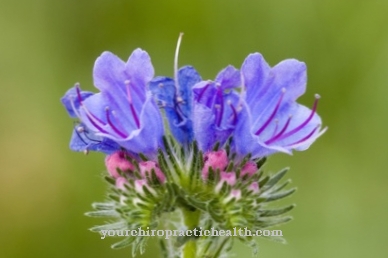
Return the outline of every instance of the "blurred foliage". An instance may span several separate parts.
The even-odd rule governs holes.
[[[316,1],[224,0],[160,1],[120,0],[68,1],[42,0],[0,0],[0,112],[1,144],[0,163],[2,167],[0,174],[0,257],[130,257],[130,250],[112,251],[108,246],[115,241],[100,240],[98,235],[86,230],[99,222],[82,215],[90,209],[91,202],[104,200],[105,185],[99,176],[104,172],[103,155],[94,153],[88,156],[68,151],[68,142],[73,124],[60,104],[59,97],[78,80],[85,89],[92,90],[92,69],[94,60],[103,50],[109,50],[126,59],[135,47],[141,47],[150,53],[158,75],[163,74],[172,75],[174,49],[179,32],[185,32],[179,64],[193,64],[205,79],[212,79],[220,69],[229,64],[239,67],[248,53],[260,51],[272,66],[285,58],[296,58],[307,63],[309,80],[307,93],[300,100],[311,107],[314,93],[319,93],[322,97],[318,111],[329,131],[306,152],[296,154],[292,157],[280,154],[270,158],[266,169],[277,170],[285,166],[291,166],[292,183],[300,189],[287,203],[293,201],[298,205],[292,213],[294,221],[281,227],[289,244],[283,245],[259,239],[261,257],[315,258],[372,257],[386,257],[388,247],[386,243],[388,208],[387,202],[388,118],[386,105],[388,92],[388,35],[386,28],[388,21],[388,1],[340,1],[328,0]],[[249,249],[239,245],[235,249],[239,257],[250,257]],[[150,245],[146,257],[157,257],[157,245]]]

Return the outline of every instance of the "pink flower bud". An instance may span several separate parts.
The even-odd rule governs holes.
[[[119,178],[120,176],[116,169],[118,169],[124,172],[132,171],[134,168],[133,164],[129,161],[128,162],[128,157],[130,157],[128,153],[124,151],[118,151],[106,157],[105,162],[106,167],[110,175],[114,178]]]
[[[250,177],[254,175],[257,171],[258,169],[256,163],[252,161],[248,161],[243,167],[241,171],[241,172],[240,176],[243,177],[246,175],[248,175]]]
[[[259,184],[257,182],[253,182],[248,188],[250,190],[254,193],[258,193],[259,191]]]
[[[236,182],[236,174],[233,172],[221,172],[220,177],[220,182],[226,182],[228,185],[233,186]]]
[[[147,179],[137,179],[139,180],[135,180],[134,184],[135,188],[135,191],[141,194],[142,195],[146,194],[145,193],[143,189],[144,186],[147,187],[147,188],[151,194],[156,195],[156,193],[154,189],[150,187],[149,186],[146,180]]]
[[[236,176],[235,172],[221,172],[220,175],[220,180],[218,184],[216,185],[215,190],[217,192],[219,192],[221,189],[224,183],[226,183],[228,185],[233,186],[236,182]]]
[[[156,175],[156,176],[161,183],[164,183],[166,179],[165,176],[158,166],[156,162],[152,161],[143,161],[139,163],[140,172],[143,178],[146,178],[147,176],[151,177],[152,170],[154,170]]]
[[[221,150],[217,151],[214,151],[206,153],[204,157],[204,166],[202,170],[202,175],[203,179],[207,180],[209,173],[209,169],[211,166],[214,171],[218,169],[222,171],[227,167],[228,163],[228,159],[227,154],[225,150]]]
[[[125,190],[125,186],[123,186],[127,183],[128,183],[127,179],[123,177],[118,177],[116,180],[116,186],[118,189]]]
[[[237,199],[235,200],[239,200],[241,197],[241,190],[237,189],[235,189],[231,191],[230,195],[231,197]]]

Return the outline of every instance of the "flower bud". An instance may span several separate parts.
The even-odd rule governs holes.
[[[235,185],[236,181],[237,181],[235,172],[221,172],[220,175],[220,180],[218,184],[216,186],[215,191],[218,192],[220,191],[224,183],[225,183],[230,186],[231,186]]]
[[[125,186],[123,186],[127,183],[128,183],[127,179],[123,177],[118,177],[116,180],[116,186],[118,189],[125,190]]]
[[[158,165],[156,162],[152,161],[143,161],[139,163],[140,172],[143,178],[150,177],[152,176],[152,170],[154,170],[156,176],[160,182],[160,183],[164,183],[166,179],[165,176],[158,166]]]
[[[133,164],[127,159],[130,157],[128,153],[124,151],[118,151],[108,156],[107,156],[105,160],[105,164],[108,171],[110,175],[114,178],[118,178],[121,176],[120,175],[117,170],[119,170],[125,172],[132,171],[134,168]]]
[[[227,167],[228,163],[228,159],[227,154],[225,150],[221,150],[217,151],[212,151],[205,154],[204,159],[204,166],[202,170],[202,176],[204,180],[208,179],[209,172],[209,168],[212,167],[213,170],[217,170],[218,168],[221,172],[222,171]]]
[[[254,193],[258,193],[259,191],[259,184],[256,182],[254,182],[247,188]]]
[[[248,175],[250,177],[254,175],[257,171],[258,169],[256,163],[252,161],[248,161],[243,167],[241,171],[241,172],[240,176],[243,177],[246,175]]]

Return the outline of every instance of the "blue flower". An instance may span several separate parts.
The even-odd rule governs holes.
[[[292,150],[305,150],[321,135],[325,132],[326,128],[321,130],[322,120],[316,112],[319,97],[317,94],[312,110],[300,105],[296,102],[297,98],[305,92],[306,86],[306,67],[304,63],[293,59],[285,60],[273,67],[269,66],[260,53],[256,53],[248,56],[243,63],[241,71],[244,87],[241,94],[241,106],[238,107],[239,111],[238,119],[233,137],[233,142],[236,152],[241,156],[251,153],[254,157],[265,156],[277,152],[283,152],[291,154]]]
[[[101,91],[95,94],[82,91],[78,84],[69,90],[61,100],[71,117],[78,117],[82,124],[74,130],[70,147],[75,150],[95,150],[110,153],[116,148],[122,147],[131,152],[154,156],[160,146],[162,137],[164,133],[162,116],[150,93],[147,89],[147,85],[154,76],[154,70],[149,55],[141,49],[136,49],[131,55],[126,63],[110,52],[105,52],[96,60],[93,73],[95,86]]]
[[[205,152],[211,150],[216,143],[224,144],[231,135],[235,128],[237,121],[237,110],[236,110],[239,100],[239,95],[234,89],[241,85],[241,81],[240,72],[232,66],[228,66],[219,73],[214,81],[203,81],[196,84],[193,88],[194,97],[193,100],[193,129],[196,140],[200,149]]]
[[[167,77],[157,77],[152,80],[149,85],[151,91],[155,97],[160,107],[164,109],[169,125],[171,132],[179,143],[186,145],[192,142],[194,138],[193,132],[192,115],[192,87],[197,83],[201,81],[201,77],[193,67],[189,66],[185,66],[178,70],[177,76],[177,80]]]

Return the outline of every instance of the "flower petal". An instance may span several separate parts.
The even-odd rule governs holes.
[[[105,51],[99,56],[95,62],[94,68],[93,72],[94,84],[101,92],[117,92],[120,87],[123,92],[125,92],[125,87],[124,82],[129,79],[125,72],[126,66],[124,62],[119,58],[115,55],[110,52]]]
[[[75,118],[77,117],[76,111],[79,110],[80,106],[80,100],[77,93],[77,88],[76,90],[77,85],[75,85],[67,91],[63,97],[61,99],[62,104],[63,104],[67,111],[70,117]],[[81,91],[80,94],[81,100],[84,100],[93,95],[95,93],[85,91]],[[73,109],[75,108],[76,110]]]
[[[215,116],[213,110],[204,105],[195,102],[193,109],[193,129],[196,140],[200,149],[205,152],[211,150],[216,140],[215,123]]]
[[[180,105],[182,112],[186,117],[190,117],[191,116],[192,100],[192,89],[195,84],[201,81],[201,78],[197,71],[191,66],[185,66],[181,68],[180,68],[178,72],[179,91],[179,96],[182,100],[182,104]]]
[[[74,128],[69,146],[71,150],[80,152],[89,151],[96,151],[105,153],[110,154],[118,150],[119,150],[120,146],[112,140],[100,137],[97,136],[90,132],[80,132],[76,130],[80,128],[84,128],[82,124]]]
[[[125,139],[120,140],[116,141],[122,146],[128,150],[135,153],[142,153],[151,157],[155,155],[162,142],[162,137],[164,134],[163,121],[159,110],[152,98],[151,94],[149,94],[144,105],[142,110],[140,114],[140,129],[135,130],[131,132],[129,136]]]
[[[237,87],[241,85],[241,78],[240,73],[237,69],[230,65],[229,65],[219,73],[216,77],[215,82],[220,84],[223,90],[229,89]]]

